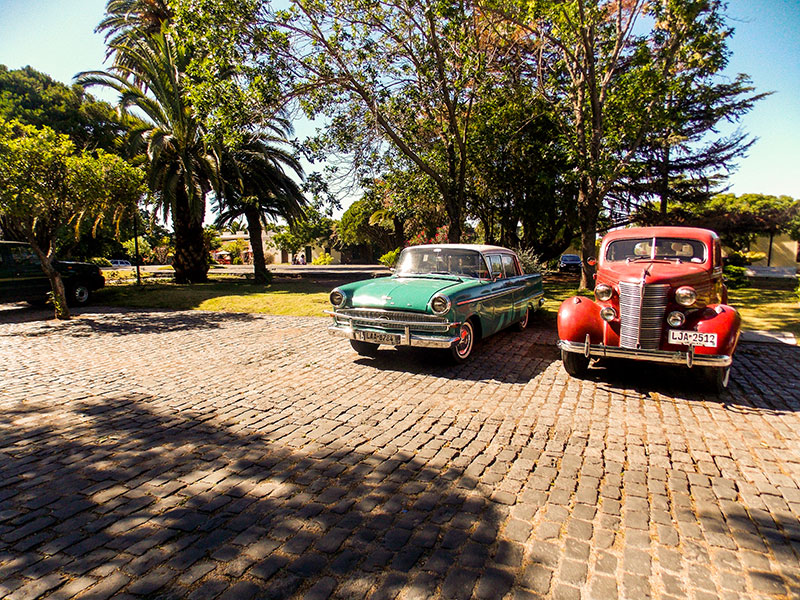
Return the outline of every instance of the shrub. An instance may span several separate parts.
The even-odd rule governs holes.
[[[388,252],[383,255],[378,259],[379,263],[392,269],[396,264],[402,249],[398,248]]]
[[[547,261],[543,261],[531,248],[525,249],[517,247],[515,251],[519,259],[522,268],[525,273],[544,273],[549,271],[550,269]]]
[[[112,266],[110,260],[103,257],[93,257],[88,259],[88,263],[101,267],[108,267]]]
[[[800,302],[800,283],[798,283],[798,286],[795,291],[796,291],[796,295],[798,299],[798,302]]]
[[[766,254],[762,252],[752,251],[730,251],[727,256],[726,261],[727,264],[732,266],[741,267],[747,266],[766,258]]]
[[[333,258],[331,254],[324,252],[317,257],[312,260],[312,265],[329,265],[333,263]]]
[[[724,267],[724,277],[726,285],[730,289],[735,289],[745,287],[749,284],[746,275],[746,271],[745,267],[741,266],[728,265]]]
[[[265,253],[264,258],[265,264],[268,265],[274,264],[275,260],[275,255],[271,253]]]

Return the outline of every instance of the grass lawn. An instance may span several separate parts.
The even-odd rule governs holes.
[[[103,305],[138,308],[160,308],[180,310],[198,310],[304,316],[324,316],[322,311],[330,307],[327,295],[337,282],[304,280],[279,280],[267,286],[256,286],[238,277],[211,276],[211,281],[203,284],[181,285],[167,282],[149,281],[140,287],[133,284],[124,284],[109,286],[96,292],[94,303]]]
[[[279,279],[268,286],[256,286],[237,276],[216,275],[211,272],[209,284],[182,285],[150,279],[141,287],[125,283],[111,285],[96,292],[95,304],[139,308],[190,309],[227,312],[260,313],[299,316],[323,316],[323,310],[329,309],[328,295],[331,289],[342,282],[331,280]],[[800,340],[800,305],[794,292],[789,290],[767,290],[745,288],[729,291],[730,303],[741,312],[744,329],[793,332]],[[565,299],[578,293],[576,278],[553,275],[545,278],[545,304],[538,319],[554,323],[560,303]],[[582,290],[583,294],[591,296],[591,290]]]
[[[771,290],[747,288],[729,290],[729,301],[741,314],[743,321],[743,328],[749,330],[778,331],[785,331],[794,333],[795,337],[800,341],[800,303],[795,292],[790,290]]]

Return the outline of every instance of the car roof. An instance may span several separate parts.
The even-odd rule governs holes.
[[[606,234],[604,241],[623,239],[638,237],[665,237],[695,239],[708,243],[718,238],[717,234],[711,230],[701,228],[681,226],[653,226],[651,227],[638,227],[614,230]]]
[[[428,248],[432,249],[437,248],[445,249],[466,250],[478,251],[483,253],[488,252],[500,252],[515,253],[511,250],[500,246],[476,244],[425,244],[421,245],[411,246],[407,248]]]

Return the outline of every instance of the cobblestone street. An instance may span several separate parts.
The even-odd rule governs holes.
[[[525,333],[503,332],[482,343],[466,366],[440,366],[437,353],[384,348],[376,359],[358,357],[346,341],[327,335],[328,319],[190,312],[134,312],[89,308],[67,323],[43,320],[44,312],[5,306],[0,319],[0,597],[14,600],[42,598],[333,598],[626,599],[800,598],[800,347],[774,344],[741,344],[727,392],[719,397],[703,392],[695,372],[630,363],[591,370],[589,380],[570,379],[561,367],[554,328],[536,320]]]

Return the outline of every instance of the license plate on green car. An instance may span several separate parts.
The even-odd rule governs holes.
[[[373,343],[391,345],[400,345],[400,335],[370,331],[361,331],[357,330],[354,332],[356,340]]]

